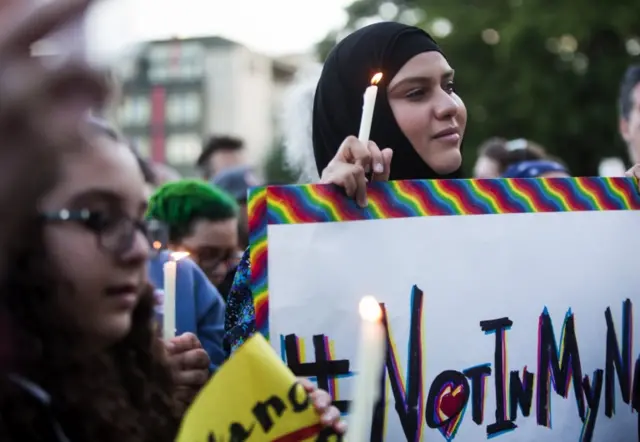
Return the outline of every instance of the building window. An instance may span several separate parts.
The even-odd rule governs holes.
[[[153,83],[159,83],[166,82],[169,78],[170,74],[169,70],[166,66],[166,64],[162,64],[156,63],[149,69],[148,74],[149,80]]]
[[[195,93],[185,93],[183,94],[175,94],[171,95],[167,98],[166,109],[166,114],[167,122],[172,125],[191,124],[199,123],[201,116],[201,100],[199,94]]]
[[[196,59],[187,59],[182,63],[181,68],[181,78],[185,80],[191,81],[199,79],[203,77],[203,65],[202,60]]]
[[[169,163],[175,165],[181,165],[194,164],[201,153],[202,143],[201,137],[199,135],[186,133],[187,134],[175,134],[167,137],[166,148],[166,156]]]
[[[170,57],[171,51],[171,47],[165,44],[160,45],[154,45],[149,48],[148,52],[149,58],[155,62],[159,62],[164,63]]]
[[[130,96],[124,98],[123,103],[119,110],[118,118],[120,123],[125,126],[145,126],[149,124],[151,113],[151,107],[150,98],[143,96]]]

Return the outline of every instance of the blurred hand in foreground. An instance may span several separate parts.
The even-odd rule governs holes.
[[[24,239],[15,236],[16,228],[35,216],[37,201],[41,194],[53,184],[57,171],[57,161],[62,150],[72,148],[82,142],[80,123],[89,109],[101,106],[106,97],[107,91],[105,75],[94,71],[80,60],[72,61],[61,56],[47,59],[31,57],[32,45],[83,14],[91,0],[54,0],[47,2],[28,0],[0,0],[0,207],[10,208],[0,222],[0,277],[6,259],[15,243]]]

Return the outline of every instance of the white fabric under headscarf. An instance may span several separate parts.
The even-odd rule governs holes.
[[[312,140],[312,119],[314,96],[322,68],[321,64],[315,64],[299,70],[285,97],[283,117],[283,127],[285,151],[285,156],[288,166],[295,170],[300,172],[299,183],[316,183],[319,179],[315,161]]]

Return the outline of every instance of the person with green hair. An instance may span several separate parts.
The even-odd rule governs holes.
[[[238,242],[238,221],[239,207],[233,197],[218,187],[202,181],[186,179],[167,183],[156,190],[151,197],[147,214],[149,218],[155,219],[163,223],[168,227],[169,239],[169,248],[175,251],[186,251],[205,273],[211,282],[219,289],[229,272],[234,270],[241,252]],[[221,293],[224,297],[227,293]]]
[[[176,323],[177,333],[191,332],[196,334],[211,359],[210,371],[214,372],[225,359],[227,352],[223,344],[225,312],[225,302],[216,285],[223,280],[230,268],[238,247],[237,228],[237,205],[233,199],[221,190],[201,181],[181,180],[167,183],[157,188],[150,198],[146,217],[163,223],[168,231],[168,248],[172,251],[187,251],[190,259],[182,259],[177,264],[176,293]],[[150,260],[148,272],[150,279],[158,289],[164,287],[163,266],[170,258],[170,252],[165,250],[160,252]],[[159,316],[164,312],[158,311]]]

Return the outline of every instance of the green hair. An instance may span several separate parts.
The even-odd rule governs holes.
[[[162,222],[168,226],[170,241],[178,241],[190,232],[193,222],[202,219],[213,221],[222,221],[238,217],[239,207],[234,198],[218,187],[199,180],[181,180],[167,183],[158,188],[151,197],[147,211],[147,217]]]

